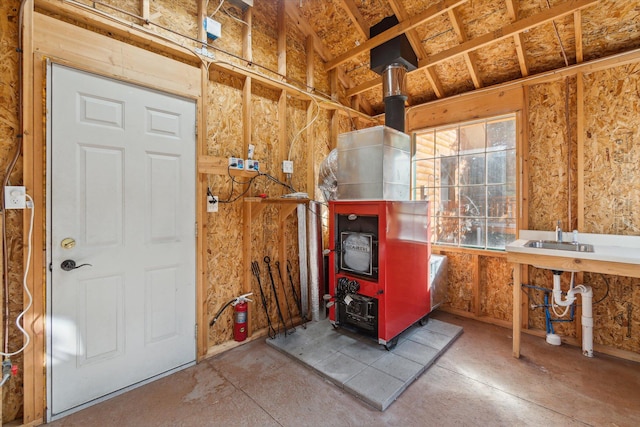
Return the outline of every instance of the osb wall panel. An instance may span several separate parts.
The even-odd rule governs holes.
[[[501,28],[511,22],[509,18],[504,0],[476,0],[469,1],[461,5],[457,8],[461,21],[465,23],[466,31],[468,38],[475,38],[487,33],[487,28]]]
[[[231,17],[230,15],[238,19],[242,20],[243,16],[241,10],[232,6],[225,2],[217,13],[212,18],[221,23],[221,37],[215,40],[208,39],[208,44],[238,57],[243,57],[242,44],[242,35],[245,24]],[[208,13],[209,15],[218,7],[219,1],[209,1]]]
[[[577,225],[576,217],[577,197],[577,152],[575,123],[575,79],[570,79],[567,92],[567,81],[564,80],[532,86],[529,91],[529,154],[529,185],[528,189],[529,203],[529,229],[540,230],[553,230],[557,220],[561,220],[562,230],[573,230]],[[570,225],[568,220],[569,200],[570,192],[572,217]],[[569,106],[569,121],[567,124],[567,110],[565,106],[567,101]]]
[[[480,306],[481,315],[501,320],[511,321],[513,312],[512,295],[512,286],[513,266],[503,258],[480,256],[479,261]]]
[[[220,308],[230,299],[242,293],[242,273],[240,260],[242,255],[242,202],[228,203],[221,203],[236,196],[244,188],[240,185],[234,185],[235,192],[231,194],[231,178],[227,175],[208,175],[206,181],[213,194],[218,196],[220,201],[218,213],[206,215],[206,278],[205,282],[208,318],[212,319]],[[209,105],[207,109],[207,150],[209,155],[227,157],[242,154],[242,92],[240,79],[232,78],[225,74],[212,72],[208,90]],[[209,331],[209,344],[214,345],[232,339],[232,309],[228,309]]]
[[[640,47],[640,40],[636,37],[632,37],[639,32],[638,21],[638,0],[600,0],[598,6],[584,9],[582,13],[583,31],[583,39],[584,61]],[[601,13],[604,9],[608,13]]]
[[[289,18],[287,21],[287,49],[286,53],[287,61],[287,78],[289,82],[306,91],[306,70],[307,66],[306,61],[306,38],[299,30]]]
[[[636,63],[586,75],[584,79],[585,114],[584,137],[585,162],[584,169],[585,192],[584,199],[585,232],[625,235],[640,235],[640,182],[637,178],[640,155],[640,100],[637,95],[640,88],[640,64]]]
[[[277,41],[278,32],[277,23],[277,2],[267,1],[259,1],[254,3],[253,14],[252,43],[253,58],[256,63],[277,73],[278,67],[277,52],[278,54]],[[261,73],[266,71],[262,68],[260,68]]]
[[[573,14],[568,15],[568,16],[554,20],[556,26],[554,29],[553,24],[549,23],[541,25],[527,32],[524,37],[528,63],[531,74],[565,66],[564,55],[566,55],[568,64],[575,64],[575,29],[573,21]],[[555,31],[556,27],[563,40],[562,45],[558,40]]]
[[[440,79],[443,89],[448,96],[467,91],[473,90],[474,86],[465,61],[462,56],[460,56],[450,60],[439,64],[435,66],[436,73]],[[462,84],[459,80],[459,76],[465,76],[465,84]]]
[[[485,87],[502,82],[516,79],[521,77],[520,67],[518,62],[514,39],[511,37],[501,41],[490,45],[484,48],[476,50],[473,56],[479,70],[482,83]],[[504,52],[511,52],[505,56]]]
[[[325,45],[333,57],[337,56],[356,46],[356,42],[360,43],[364,41],[356,30],[346,33],[336,29],[343,28],[349,28],[353,25],[348,16],[344,11],[337,0],[324,0],[322,1],[310,1],[304,2],[304,7],[298,9],[301,16],[314,28],[317,35],[323,40]]]
[[[448,267],[447,276],[447,296],[445,305],[452,308],[469,312],[475,312],[472,275],[473,267],[473,256],[469,254],[443,251],[442,254],[447,256]]]
[[[415,30],[422,41],[427,55],[431,56],[446,50],[459,44],[457,34],[453,30],[447,14],[442,14],[430,20],[427,25],[418,26]]]
[[[3,180],[8,165],[15,152],[17,140],[16,136],[20,133],[18,121],[18,56],[16,52],[18,27],[18,10],[20,2],[16,0],[8,0],[0,3],[0,69],[0,129],[0,172]],[[9,309],[11,325],[9,332],[9,350],[14,351],[20,347],[24,338],[13,325],[16,317],[22,310],[23,293],[21,285],[22,279],[22,211],[6,211],[7,242],[9,261]],[[13,378],[2,387],[2,406],[0,411],[3,424],[21,416],[22,412],[22,355],[12,356],[12,362],[20,366],[17,377]],[[22,181],[22,162],[20,158],[10,178],[10,184],[19,185]],[[4,341],[4,327],[0,327],[0,340]],[[5,298],[3,285],[0,290],[1,302]],[[2,268],[2,258],[0,255],[0,268]]]
[[[640,353],[640,279],[606,275],[584,273],[584,283],[592,287],[594,294],[593,300],[594,330],[594,343],[600,344],[625,350]]]

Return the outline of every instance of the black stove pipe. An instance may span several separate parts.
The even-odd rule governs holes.
[[[370,66],[373,71],[381,75],[383,79],[383,97],[385,105],[385,125],[405,133],[405,104],[407,97],[404,86],[406,73],[417,68],[417,58],[405,34],[401,34],[379,46],[377,46],[370,51]],[[392,15],[384,19],[370,28],[370,38],[374,37],[398,24],[397,18]]]

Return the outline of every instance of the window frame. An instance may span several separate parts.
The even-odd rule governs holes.
[[[520,110],[467,120],[463,120],[453,123],[446,123],[412,130],[411,177],[411,196],[413,200],[425,199],[425,195],[431,199],[429,216],[431,225],[431,245],[451,249],[474,250],[492,252],[505,252],[506,245],[517,238],[520,219],[520,151],[521,117]],[[489,134],[489,125],[503,121],[513,121],[513,141],[503,147],[490,145]],[[482,162],[482,182],[461,182],[461,158]],[[437,177],[437,159],[447,159],[454,164],[455,182],[451,185],[442,185]],[[438,133],[455,132],[455,146],[451,153],[438,154],[437,143]],[[433,173],[424,185],[417,187],[417,162],[431,162]],[[432,140],[434,145],[431,155],[418,157],[419,135],[423,135],[433,132]],[[480,199],[485,201],[480,210],[470,197],[469,212],[462,210],[461,198],[465,191],[477,192],[481,188]],[[442,191],[451,190],[455,195],[455,200],[449,200],[453,207],[438,212],[438,207],[434,202],[436,190],[440,192],[438,199],[442,200]],[[506,158],[500,164],[504,167],[503,180],[491,180],[489,166],[496,155]],[[475,134],[475,138],[465,139],[469,145],[465,151],[461,139],[461,129],[468,129]],[[492,188],[499,191],[493,197],[505,199],[502,204],[490,204],[490,192]],[[455,233],[451,242],[440,239],[442,230],[447,227],[451,228],[447,233]],[[484,145],[480,148],[473,143],[479,136],[479,128],[483,132],[482,139]],[[476,230],[475,241],[463,242],[472,230]],[[451,219],[446,226],[447,216],[453,212]]]

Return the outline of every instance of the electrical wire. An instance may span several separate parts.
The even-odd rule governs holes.
[[[23,288],[28,300],[28,304],[16,318],[15,324],[20,331],[25,337],[25,341],[23,345],[19,350],[9,353],[8,350],[0,353],[3,357],[8,357],[16,355],[22,352],[30,343],[30,336],[21,324],[21,321],[26,313],[29,311],[32,305],[33,301],[32,295],[28,287],[27,279],[29,272],[29,268],[31,260],[32,248],[32,241],[34,218],[34,211],[35,209],[33,200],[27,193],[25,197],[29,200],[31,213],[30,218],[30,222],[27,246],[28,244],[27,256],[23,278]]]
[[[297,139],[303,131],[310,127],[317,119],[319,115],[320,109],[320,107],[317,101],[313,98],[312,99],[315,104],[316,108],[316,112],[312,119],[301,129],[297,133],[292,140],[289,148],[287,160],[291,160],[291,155],[293,147]]]
[[[234,203],[246,194],[255,180],[260,177],[263,177],[290,190],[292,193],[296,193],[295,188],[291,186],[291,185],[281,181],[275,177],[269,174],[258,171],[257,175],[250,178],[249,181],[241,182],[237,181],[231,174],[229,165],[227,172],[231,180],[231,188],[228,196],[226,200],[219,200],[218,202],[227,204]],[[243,190],[240,194],[233,198],[233,193],[234,183],[243,185],[247,185],[247,188]]]
[[[2,229],[3,270],[4,306],[4,353],[8,353],[9,339],[9,271],[8,267],[9,261],[8,249],[6,231],[6,213],[4,207],[4,188],[8,185],[11,174],[17,162],[22,149],[23,105],[23,86],[22,81],[23,71],[23,26],[25,5],[28,0],[22,0],[20,4],[18,27],[18,80],[17,84],[18,88],[18,94],[17,98],[18,106],[18,133],[16,136],[16,147],[14,155],[6,171],[3,181],[3,186],[0,190],[0,202]]]
[[[220,2],[214,11],[214,12],[207,16],[212,17],[219,11],[223,4],[225,0],[220,0]],[[207,2],[205,6],[205,12],[208,6],[209,0],[207,0]]]

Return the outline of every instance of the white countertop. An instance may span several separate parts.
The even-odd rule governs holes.
[[[537,255],[553,256],[566,258],[616,262],[640,265],[640,236],[630,236],[595,234],[579,233],[578,238],[579,243],[593,244],[594,252],[583,252],[558,250],[554,249],[532,248],[524,246],[529,240],[550,240],[555,241],[555,231],[520,230],[519,239],[511,243],[506,246],[506,251]],[[572,232],[565,232],[563,235],[563,242],[571,242],[573,237]]]

